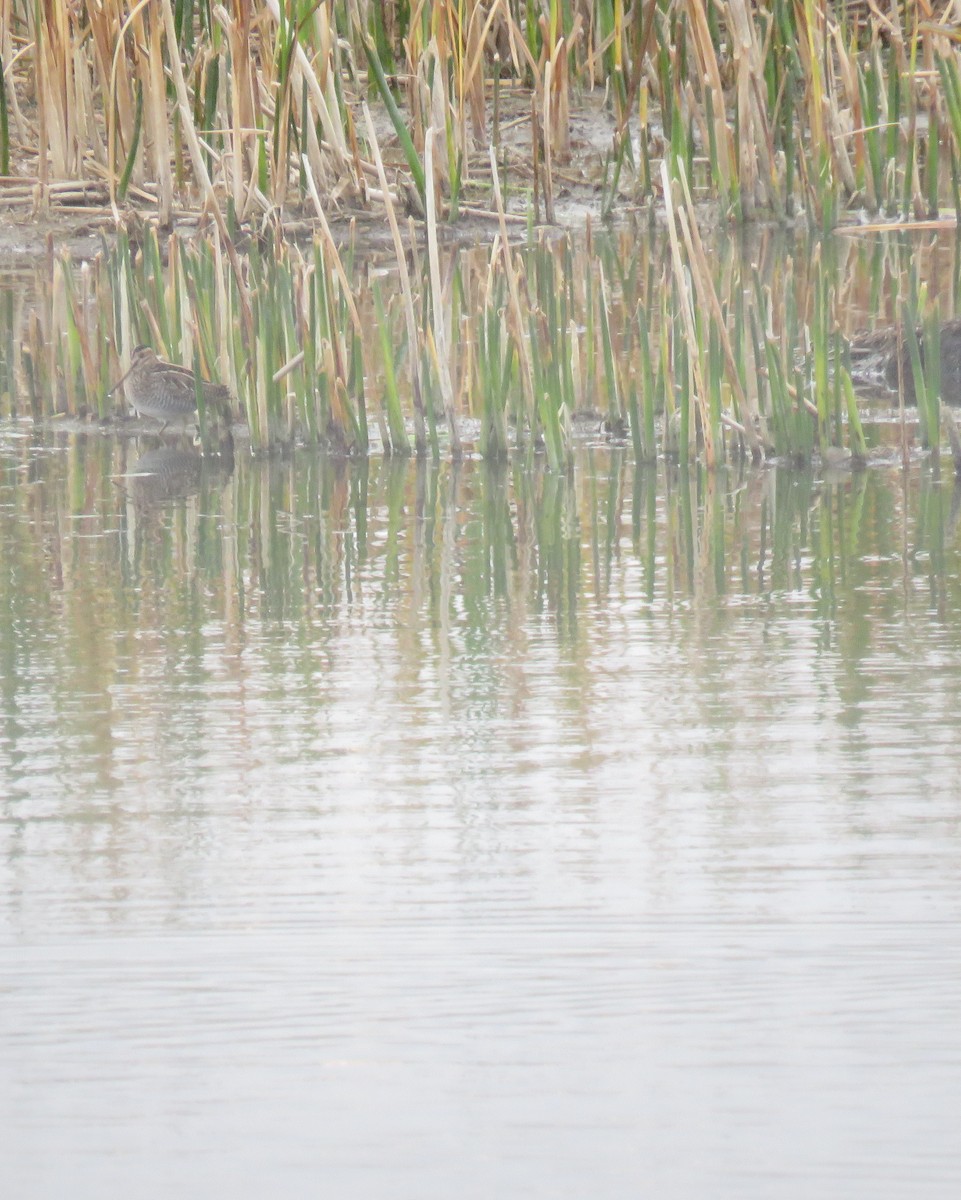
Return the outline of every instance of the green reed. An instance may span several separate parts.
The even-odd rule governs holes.
[[[908,353],[911,387],[917,405],[922,448],[929,449],[937,447],[940,441],[941,364],[940,339],[941,322],[939,305],[927,305],[926,285],[919,285],[915,267],[909,271],[909,290],[901,309],[904,341]]]
[[[638,303],[635,307],[635,321],[637,326],[640,363],[640,369],[631,380],[629,397],[628,411],[635,457],[637,462],[652,462],[656,457],[655,411],[660,406],[656,404],[656,380],[657,364],[653,357],[648,319],[644,305]]]
[[[858,81],[864,121],[864,128],[860,135],[863,142],[864,169],[862,179],[874,211],[889,211],[888,187],[892,174],[887,168],[887,122],[885,116],[887,106],[884,102],[884,86],[885,74],[881,66],[879,48],[875,47],[874,52],[863,65],[858,64]]]
[[[122,400],[106,401],[138,342],[228,385],[234,399],[233,421],[246,425],[251,449],[259,453],[298,443],[365,455],[369,450],[368,407],[389,453],[459,457],[459,437],[490,459],[514,454],[529,464],[542,453],[552,471],[566,471],[580,430],[631,442],[638,462],[665,455],[715,466],[748,455],[757,460],[771,453],[805,462],[815,449],[844,446],[861,458],[864,440],[844,363],[842,326],[851,303],[849,272],[833,253],[773,255],[762,273],[730,238],[702,242],[682,170],[672,203],[672,247],[632,235],[543,240],[505,251],[502,242],[445,259],[436,244],[430,256],[416,249],[405,290],[394,279],[367,281],[322,236],[298,246],[268,228],[235,263],[219,239],[163,237],[151,224],[83,266],[58,260],[52,289],[16,334],[23,382],[35,413],[110,416]],[[874,252],[864,292],[877,312],[902,265],[896,255]],[[930,380],[939,360],[934,323],[919,333],[918,357]],[[935,321],[921,294],[913,303],[920,320]],[[927,425],[936,438],[937,413]]]
[[[395,353],[391,330],[380,286],[375,282],[373,292],[377,328],[381,352],[380,361],[383,372],[384,394],[383,419],[381,425],[381,436],[385,451],[406,456],[411,452],[410,440],[407,434],[394,364]],[[408,346],[408,354],[413,353]]]
[[[618,430],[623,418],[623,408],[619,381],[615,361],[614,346],[611,332],[609,316],[611,307],[609,291],[602,264],[599,273],[601,293],[600,320],[602,339],[605,384],[607,393],[607,407],[609,428],[613,431]],[[628,323],[624,327],[626,334],[631,329]]]
[[[956,57],[952,55],[937,55],[936,60],[944,97],[947,121],[952,137],[949,147],[950,155],[950,172],[955,214],[961,214],[961,72]]]
[[[819,448],[823,454],[830,446],[840,444],[840,414],[837,403],[838,395],[834,385],[836,376],[831,370],[830,311],[827,280],[822,275],[818,279],[814,294],[814,316],[810,329],[811,354],[814,401],[817,411]]]
[[[480,452],[485,458],[499,459],[507,457],[509,447],[508,418],[512,385],[516,379],[516,350],[509,332],[505,313],[506,301],[506,283],[499,279],[488,304],[483,307],[474,322],[474,340],[475,344],[473,390],[477,400],[481,424],[479,446]]]
[[[374,42],[368,38],[364,38],[363,45],[372,78],[390,119],[421,202],[425,204],[427,181],[422,160],[415,147],[408,128],[408,122],[400,111],[389,86]]]

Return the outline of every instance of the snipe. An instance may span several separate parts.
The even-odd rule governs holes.
[[[895,327],[856,334],[850,344],[851,374],[855,381],[873,386],[879,384],[893,391],[897,391],[900,379],[903,383],[906,403],[915,403],[914,375],[908,347],[901,330]],[[941,395],[944,402],[953,405],[961,405],[961,319],[953,319],[942,324],[940,331],[940,359]],[[917,335],[920,342],[924,332],[919,329]],[[922,344],[921,357],[923,363],[924,353]]]
[[[111,393],[123,385],[128,400],[140,415],[161,421],[160,433],[172,424],[184,427],[197,417],[197,404],[195,374],[188,368],[161,360],[150,347],[139,345],[133,350],[130,369],[115,386]],[[200,381],[206,407],[225,423],[229,417],[230,391],[223,385],[207,381]]]

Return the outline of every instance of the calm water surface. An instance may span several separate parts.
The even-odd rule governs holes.
[[[3,1197],[369,1196],[374,1197],[956,1197],[961,1187],[961,566],[957,491],[949,472],[883,470],[826,478],[782,471],[707,476],[635,467],[602,445],[580,453],[572,480],[479,465],[344,464],[307,456],[284,463],[201,464],[175,444],[45,435],[8,423],[0,429],[0,1187]],[[131,477],[140,454],[158,475]]]

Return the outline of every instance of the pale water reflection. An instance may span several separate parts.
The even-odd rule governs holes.
[[[702,475],[635,467],[606,446],[582,451],[572,480],[480,465],[350,464],[303,455],[282,463],[159,461],[154,444],[47,437],[13,425],[0,431],[0,1130],[0,1194],[13,1197],[317,1196],[955,1196],[961,1183],[961,933],[961,575],[955,486],[949,472],[879,470],[827,480],[791,472]],[[156,482],[135,474],[142,452]]]

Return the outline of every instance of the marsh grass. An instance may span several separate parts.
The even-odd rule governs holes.
[[[927,450],[939,445],[941,421],[941,360],[940,337],[941,324],[939,306],[926,304],[926,286],[918,284],[917,273],[915,269],[910,271],[907,295],[902,304],[902,327],[910,372],[911,388],[917,405],[921,444]]]
[[[566,472],[579,434],[631,443],[639,463],[662,455],[712,465],[776,455],[800,462],[844,446],[855,459],[864,457],[864,439],[846,363],[846,335],[853,331],[851,312],[888,313],[888,322],[917,327],[922,442],[933,448],[938,439],[938,315],[958,310],[958,261],[940,256],[938,293],[919,283],[932,272],[930,252],[912,243],[822,243],[794,254],[768,250],[764,270],[729,237],[704,238],[684,169],[674,181],[663,166],[670,245],[638,226],[614,237],[589,229],[584,240],[535,234],[523,245],[510,242],[505,223],[492,245],[467,252],[443,249],[431,200],[427,248],[404,241],[390,201],[396,269],[356,262],[353,242],[338,251],[326,227],[303,244],[289,241],[279,224],[228,248],[219,238],[164,236],[156,223],[120,235],[91,262],[55,258],[51,286],[40,289],[33,309],[9,303],[6,411],[109,419],[117,413],[108,396],[139,342],[230,386],[236,424],[246,426],[252,451],[262,454],[297,442],[363,456],[370,449],[369,415],[385,453],[455,459],[466,453],[529,462],[542,453],[554,472]]]
[[[817,228],[829,228],[854,208],[915,219],[957,202],[961,152],[961,101],[955,32],[949,5],[843,6],[777,0],[763,6],[742,0],[639,0],[629,11],[622,0],[439,0],[432,4],[363,0],[344,5],[322,0],[227,0],[148,0],[69,5],[49,0],[0,0],[0,169],[32,184],[5,183],[0,191],[13,204],[108,204],[151,210],[165,226],[183,212],[218,209],[242,224],[257,224],[277,212],[296,218],[319,198],[326,209],[363,207],[380,201],[372,143],[359,119],[362,94],[375,95],[391,131],[390,188],[416,196],[424,211],[429,183],[437,188],[440,219],[452,219],[489,187],[488,146],[502,137],[501,100],[508,93],[531,128],[526,163],[512,149],[513,168],[534,185],[550,220],[557,204],[557,172],[579,153],[571,122],[586,92],[602,90],[608,105],[607,145],[597,146],[597,176],[585,173],[606,215],[653,192],[660,137],[672,179],[683,169],[690,184],[733,219],[804,214]],[[428,133],[437,137],[434,181],[424,167]]]

